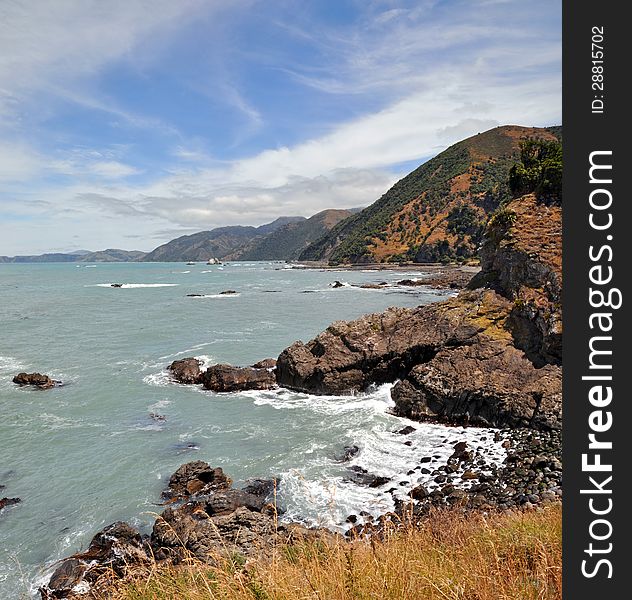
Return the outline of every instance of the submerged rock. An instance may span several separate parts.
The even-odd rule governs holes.
[[[11,498],[5,497],[0,499],[0,510],[4,509],[6,507],[11,506],[17,504],[21,502],[21,499],[16,497],[17,498]],[[5,486],[0,486],[3,487]]]
[[[267,368],[237,367],[226,364],[220,364],[209,367],[202,375],[201,380],[205,389],[211,390],[217,392],[231,392],[251,390],[265,390],[276,386],[276,379],[275,374],[270,372]]]
[[[22,372],[13,377],[13,382],[20,386],[26,386],[28,385],[36,387],[39,389],[48,389],[60,384],[62,382],[51,379],[48,375],[37,373],[28,373]]]
[[[168,369],[171,373],[172,377],[177,381],[184,384],[197,384],[201,382],[201,374],[200,365],[202,364],[200,360],[193,357],[183,358],[172,362]]]

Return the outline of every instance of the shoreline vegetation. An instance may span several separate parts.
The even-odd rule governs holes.
[[[204,371],[196,357],[183,358],[170,366],[175,381],[221,392],[280,387],[317,395],[360,393],[377,385],[392,383],[393,414],[422,422],[484,427],[508,452],[502,465],[490,465],[477,447],[459,440],[445,465],[431,464],[431,457],[421,457],[415,471],[432,476],[433,486],[418,485],[393,511],[376,518],[349,514],[347,536],[282,521],[276,507],[276,487],[284,482],[256,480],[237,490],[222,469],[199,461],[184,465],[172,476],[165,494],[168,506],[156,520],[150,537],[123,523],[115,523],[95,535],[88,549],[63,561],[41,592],[43,599],[114,598],[125,600],[152,598],[318,599],[377,598],[475,600],[561,599],[561,500],[562,496],[561,423],[562,328],[561,323],[561,147],[548,129],[542,139],[523,140],[517,166],[502,165],[507,178],[481,234],[480,269],[474,264],[452,268],[436,264],[423,282],[411,280],[401,285],[429,284],[462,290],[451,299],[412,309],[394,308],[351,321],[336,321],[310,342],[295,342],[278,356],[247,367],[214,364]],[[358,484],[384,486],[390,483],[368,472],[357,472]],[[455,245],[442,246],[445,258],[457,247],[470,248],[478,233],[473,232]],[[450,171],[448,183],[463,182],[459,173]],[[381,268],[367,261],[356,268]],[[349,446],[344,454],[351,455],[359,449]]]
[[[326,600],[350,600],[355,598],[442,600],[554,600],[561,598],[561,504],[557,503],[537,510],[516,510],[484,514],[465,513],[457,509],[434,509],[420,525],[405,516],[401,524],[389,526],[378,536],[348,540],[333,536],[302,540],[293,544],[275,544],[268,556],[248,561],[241,556],[218,553],[210,565],[189,555],[178,566],[158,564],[154,561],[130,571],[121,579],[113,572],[104,573],[94,587],[94,597],[115,600],[292,600],[307,598]]]

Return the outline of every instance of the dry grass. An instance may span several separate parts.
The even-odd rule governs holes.
[[[539,511],[507,513],[488,516],[464,515],[457,511],[437,511],[419,527],[409,527],[388,533],[382,540],[327,543],[320,541],[276,548],[272,560],[247,563],[238,556],[212,567],[193,562],[181,567],[155,567],[149,572],[138,574],[108,592],[106,597],[116,600],[211,600],[348,600],[352,599],[461,600],[556,600],[561,598],[561,506],[553,505]]]

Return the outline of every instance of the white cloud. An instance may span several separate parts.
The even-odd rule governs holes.
[[[114,0],[110,2],[61,0],[54,2],[15,2],[0,5],[0,123],[18,142],[0,142],[0,181],[10,181],[15,195],[0,197],[0,206],[16,214],[42,217],[21,237],[12,231],[2,240],[28,252],[63,245],[69,231],[80,231],[84,241],[77,244],[92,247],[122,245],[133,236],[165,235],[186,228],[204,228],[232,224],[260,224],[281,215],[309,215],[325,208],[366,205],[379,197],[395,181],[397,164],[427,158],[459,140],[499,124],[549,125],[561,122],[560,35],[554,22],[546,32],[528,22],[539,7],[513,1],[509,7],[516,18],[501,20],[506,2],[465,3],[452,16],[434,8],[434,2],[417,3],[414,9],[403,9],[394,2],[359,3],[370,7],[360,25],[336,30],[305,29],[299,21],[281,25],[284,32],[312,44],[323,57],[322,64],[309,66],[298,61],[275,65],[309,88],[307,93],[327,93],[345,102],[354,97],[371,99],[370,106],[343,123],[334,113],[327,132],[288,146],[273,147],[254,155],[222,162],[204,152],[203,145],[184,141],[170,124],[120,106],[96,93],[99,70],[120,60],[151,61],[157,53],[151,49],[200,12],[212,10],[223,2],[196,0]],[[82,148],[48,157],[14,136],[31,101],[45,112],[41,97],[60,99],[108,113],[128,125],[162,130],[178,139],[171,151],[175,163],[169,169],[144,174],[144,182],[131,185],[125,179],[140,173],[124,148]],[[245,131],[235,131],[236,138],[262,127],[265,115],[228,78],[220,85],[233,107],[245,117]],[[71,176],[72,184],[31,184],[29,195],[21,194],[16,182],[30,182],[38,174]]]

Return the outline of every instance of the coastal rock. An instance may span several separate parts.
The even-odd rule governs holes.
[[[173,378],[180,383],[187,384],[197,384],[201,382],[201,372],[200,368],[201,360],[191,357],[180,359],[180,360],[173,361],[168,368]]]
[[[211,516],[206,511],[207,504],[200,502],[190,502],[179,508],[167,508],[155,523],[151,536],[151,544],[157,558],[171,558],[177,561],[189,553],[199,560],[211,563],[220,555],[231,555],[237,553],[246,556],[262,555],[269,550],[278,539],[279,532],[273,517],[242,506],[229,514]]]
[[[179,467],[171,477],[168,484],[168,489],[162,494],[168,498],[187,497],[193,495],[202,494],[229,489],[232,484],[232,480],[225,475],[221,467],[213,468],[207,463],[203,461],[192,461]]]
[[[332,284],[329,286],[334,289],[344,287],[344,284],[341,282],[337,280]]]
[[[251,364],[252,368],[259,369],[272,369],[276,368],[277,360],[273,358],[266,358],[252,365]]]
[[[247,480],[245,485],[242,490],[247,493],[266,500],[270,498],[274,495],[275,489],[277,489],[279,485],[279,479],[267,479],[253,478]]]
[[[211,390],[217,392],[232,392],[250,390],[265,390],[276,386],[276,380],[275,375],[266,368],[237,367],[226,364],[220,364],[209,367],[202,375],[201,380],[205,389]]]
[[[0,499],[0,510],[4,509],[6,507],[11,506],[17,504],[21,502],[21,498],[11,498],[5,497]]]
[[[561,429],[561,368],[551,364],[537,370],[521,351],[504,341],[480,339],[476,344],[442,350],[431,361],[415,366],[404,380],[394,386],[392,396],[395,403],[394,414],[420,420],[427,419],[501,427],[531,427],[539,429]]]
[[[384,312],[365,315],[354,321],[336,321],[307,345],[298,341],[282,352],[277,361],[277,380],[279,385],[304,392],[329,395],[364,391],[369,385],[391,382],[405,377],[413,366],[429,361],[442,346],[458,346],[473,342],[475,337],[482,332],[511,339],[510,333],[501,328],[512,304],[489,290],[464,291],[455,299],[411,309],[391,307]]]
[[[28,385],[36,387],[39,389],[49,389],[60,383],[52,379],[47,375],[36,373],[28,373],[22,372],[13,377],[13,382],[20,386],[26,386]]]
[[[76,554],[63,562],[54,572],[48,584],[39,589],[43,600],[66,599],[70,600],[83,597],[97,580],[106,574],[117,576],[123,576],[129,568],[150,562],[146,545],[138,530],[123,522],[116,522],[106,527],[94,536],[86,552]]]
[[[238,293],[237,291],[233,290],[226,290],[219,293],[221,295],[233,295]]]

